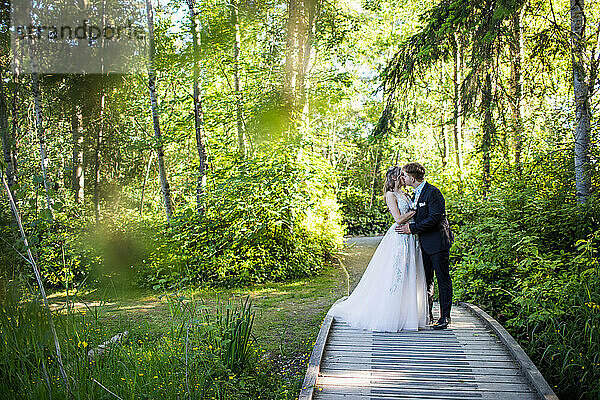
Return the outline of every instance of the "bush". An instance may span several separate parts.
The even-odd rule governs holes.
[[[472,196],[448,202],[449,214],[457,240],[451,251],[453,263],[452,269],[456,300],[470,301],[481,306],[497,318],[522,345],[561,398],[597,398],[600,394],[600,272],[597,256],[600,233],[598,223],[600,215],[600,199],[594,197],[585,205],[578,205],[566,192],[541,190],[514,183],[498,189],[484,201]]]
[[[320,166],[296,164],[279,156],[274,155],[260,159],[250,160],[242,164],[238,173],[216,173],[215,180],[205,192],[202,214],[191,210],[177,217],[172,226],[161,232],[157,240],[156,249],[148,261],[137,272],[138,282],[145,287],[176,287],[188,284],[221,285],[227,286],[263,282],[270,280],[278,281],[317,274],[325,261],[341,241],[342,231],[336,203],[331,193],[333,185],[327,181],[329,175],[315,170]]]
[[[374,202],[369,208],[370,194],[353,187],[349,187],[344,190],[339,192],[338,195],[341,206],[344,224],[347,228],[348,234],[353,235],[369,235],[385,233],[390,226],[394,222],[381,195],[376,196]]]

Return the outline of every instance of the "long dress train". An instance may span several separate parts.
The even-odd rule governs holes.
[[[350,296],[345,300],[336,304],[328,313],[356,328],[378,331],[418,330],[426,325],[427,317],[427,298],[425,276],[421,251],[417,236],[412,234],[399,234],[395,231],[396,223],[394,223],[383,237],[358,284]],[[403,214],[409,211],[410,206],[407,199],[401,195],[396,195],[399,211]]]

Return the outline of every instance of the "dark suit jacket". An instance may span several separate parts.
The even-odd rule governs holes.
[[[444,197],[438,188],[426,182],[422,190],[416,205],[416,213],[414,217],[414,222],[409,224],[411,232],[418,234],[421,247],[426,254],[434,254],[442,251],[449,250],[453,242],[453,236],[446,215]]]

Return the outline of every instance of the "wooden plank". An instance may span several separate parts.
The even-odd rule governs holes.
[[[397,369],[416,370],[444,370],[457,372],[463,370],[468,370],[472,368],[514,368],[519,366],[514,361],[508,362],[499,362],[473,361],[454,363],[450,364],[438,361],[433,361],[416,364],[410,364],[406,363],[402,364],[396,363],[395,365],[377,360],[370,362],[371,360],[362,359],[361,362],[350,358],[344,359],[337,358],[333,359],[323,359],[322,364],[323,368],[327,369],[333,366],[340,366],[345,365],[349,367],[354,368],[359,365],[368,368],[372,366],[375,368]]]
[[[465,391],[520,392],[536,392],[531,388],[521,382],[500,383],[495,382],[455,381],[426,381],[424,380],[416,381],[370,378],[337,377],[323,376],[317,379],[317,384],[321,387],[337,387],[370,388],[383,389],[396,391],[413,390],[427,390],[460,392]]]
[[[353,393],[351,394],[338,393],[328,390],[324,392],[317,391],[315,394],[315,399],[322,400],[364,400],[387,399],[424,399],[420,396],[402,395],[396,395],[392,397],[373,395],[361,395]],[[524,393],[519,396],[508,397],[505,395],[501,396],[484,394],[480,397],[476,397],[474,398],[485,400],[539,400],[536,394],[528,393]],[[452,396],[452,394],[445,394],[447,395],[434,396],[436,397],[431,396],[427,398],[438,400],[464,400],[464,397],[456,396]]]
[[[453,334],[439,334],[435,331],[431,331],[430,333],[421,333],[417,335],[387,335],[357,332],[348,332],[340,330],[334,327],[331,332],[334,337],[372,338],[384,340],[417,340],[454,341],[463,339],[474,340],[478,338],[489,340],[499,340],[496,336],[490,335],[489,332],[481,331],[483,332],[471,333],[457,332]]]
[[[510,361],[515,361],[508,353],[493,352],[469,353],[462,352],[422,351],[415,350],[411,351],[395,350],[384,351],[375,349],[371,350],[368,349],[364,350],[349,347],[329,346],[323,356],[324,358],[341,357],[371,358],[375,359],[408,359],[437,360],[457,361],[460,360],[484,360],[493,361],[497,360]]]
[[[483,359],[461,360],[453,360],[449,361],[441,358],[433,359],[420,360],[416,357],[374,358],[350,356],[327,356],[322,359],[323,362],[330,363],[369,363],[373,365],[381,365],[390,366],[397,365],[408,368],[436,367],[442,369],[446,368],[463,367],[463,368],[488,366],[489,368],[507,367],[515,366],[514,361],[500,360],[487,360]]]
[[[496,375],[474,374],[455,374],[416,373],[407,373],[403,371],[354,370],[329,370],[320,374],[318,380],[321,377],[335,377],[353,379],[370,379],[415,382],[475,382],[498,383],[518,383],[527,385],[527,379],[523,376],[517,373],[512,375]]]
[[[355,348],[383,348],[381,347],[396,349],[421,349],[430,351],[437,350],[447,350],[452,351],[461,350],[465,352],[473,352],[487,350],[492,350],[508,354],[507,349],[501,344],[492,341],[480,343],[440,343],[430,342],[426,343],[422,342],[402,342],[392,341],[378,342],[358,340],[352,342],[352,346]],[[346,340],[336,338],[330,339],[326,345],[339,346],[350,346]]]
[[[451,324],[449,328],[442,330],[436,330],[431,328],[427,328],[416,331],[411,331],[389,332],[376,330],[372,331],[367,330],[348,326],[336,326],[335,328],[342,331],[355,332],[371,332],[380,334],[403,335],[417,335],[427,333],[434,333],[440,335],[452,334],[452,333],[457,331],[474,332],[480,332],[484,333],[488,332],[484,327],[480,325],[458,326]]]
[[[468,343],[475,342],[479,340],[484,341],[493,341],[498,342],[497,338],[484,333],[475,335],[463,335],[465,334],[439,336],[427,334],[428,335],[414,336],[407,336],[397,337],[391,336],[382,338],[381,336],[374,336],[350,334],[333,330],[332,333],[332,338],[342,338],[348,340],[371,339],[392,341],[413,342],[432,342],[447,343],[451,342],[455,343],[459,342]]]
[[[482,367],[452,367],[440,368],[436,366],[429,367],[423,366],[415,368],[410,366],[406,367],[389,368],[386,366],[380,366],[362,365],[363,369],[356,369],[361,367],[359,364],[349,365],[351,364],[329,363],[326,367],[323,362],[323,371],[329,372],[338,371],[341,373],[351,373],[358,370],[371,371],[386,373],[401,373],[411,375],[421,375],[452,376],[458,374],[465,376],[476,375],[503,376],[518,376],[522,373],[516,364],[509,367],[500,367],[496,368]]]
[[[302,388],[299,396],[299,400],[309,400],[313,398],[314,387],[316,386],[316,382],[320,369],[321,361],[330,329],[333,321],[333,317],[327,314],[320,329],[310,358]]]
[[[492,391],[484,392],[473,390],[453,391],[419,390],[392,390],[380,389],[358,388],[320,387],[316,394],[316,399],[326,399],[332,397],[323,397],[327,395],[345,396],[337,398],[352,399],[359,399],[363,398],[374,399],[414,399],[459,400],[472,399],[495,400],[529,400],[538,399],[537,394],[533,392],[522,391],[512,392],[496,392]]]
[[[415,349],[426,351],[441,350],[452,352],[489,352],[504,353],[509,354],[504,346],[495,342],[488,342],[477,344],[445,343],[430,343],[383,341],[363,340],[358,340],[350,342],[338,339],[330,339],[327,344],[327,347],[331,346],[336,347],[350,347],[358,349],[378,349],[401,350],[408,351]]]
[[[361,330],[334,327],[334,331],[341,334],[361,336],[361,335],[370,336],[383,336],[393,338],[438,338],[442,339],[447,338],[455,338],[471,336],[487,336],[491,333],[484,329],[470,330],[454,330],[450,329],[440,330],[426,330],[415,332],[404,332],[398,333],[392,332],[388,333],[376,331],[372,332]]]

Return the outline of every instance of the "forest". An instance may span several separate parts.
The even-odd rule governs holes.
[[[2,141],[0,219],[0,397],[24,399],[91,398],[297,398],[309,350],[324,312],[297,333],[299,345],[286,352],[284,344],[255,339],[253,300],[225,298],[251,288],[284,288],[300,291],[305,282],[319,284],[334,272],[347,235],[382,235],[393,222],[382,196],[386,169],[415,160],[426,166],[427,179],[445,194],[448,218],[456,239],[450,253],[455,300],[475,303],[497,319],[518,341],[561,399],[598,399],[600,395],[600,215],[599,178],[600,2],[577,0],[187,0],[145,0],[138,4],[146,34],[144,68],[117,72],[77,71],[76,59],[58,71],[47,65],[21,69],[14,61],[16,28],[10,18],[14,1],[0,0],[0,136]],[[95,307],[76,308],[89,295],[103,306],[133,296],[153,296],[163,302],[164,315],[135,324]],[[87,351],[126,329],[129,338],[103,358],[92,358]],[[301,364],[294,372],[280,373],[286,362]],[[51,307],[57,298],[66,299],[62,308]],[[268,364],[263,352],[280,363]],[[218,293],[208,300],[197,293]]]

